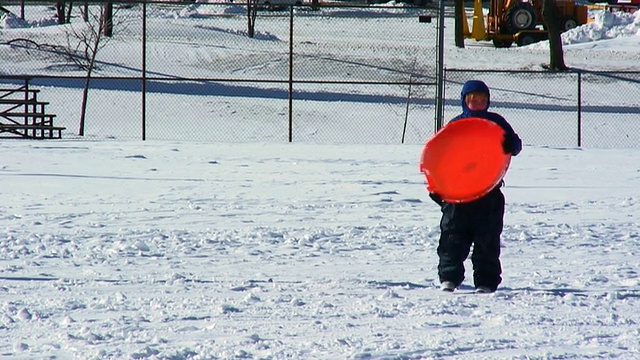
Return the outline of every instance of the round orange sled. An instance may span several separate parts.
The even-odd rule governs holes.
[[[445,201],[455,203],[469,202],[479,198],[486,194],[498,184],[506,173],[512,156],[503,152],[502,145],[504,130],[498,125],[488,120],[477,118],[466,118],[449,123],[428,140],[423,149],[421,158],[420,171],[425,174],[427,182],[427,190],[436,193]]]

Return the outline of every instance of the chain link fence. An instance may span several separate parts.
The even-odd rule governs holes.
[[[502,114],[529,145],[568,147],[637,147],[640,143],[640,111],[638,107],[631,105],[640,94],[640,72],[589,72],[577,71],[558,73],[552,73],[544,71],[491,71],[446,69],[446,84],[445,117],[451,118],[459,113],[461,108],[460,90],[463,83],[471,79],[479,79],[484,81],[492,88],[490,110]]]
[[[84,138],[97,138],[242,142],[288,142],[349,143],[422,143],[435,132],[438,71],[443,66],[444,122],[461,112],[459,90],[466,79],[483,79],[492,89],[491,109],[505,116],[528,144],[546,146],[637,147],[640,141],[639,108],[631,106],[640,94],[640,72],[550,72],[449,69],[439,61],[438,8],[409,6],[396,8],[322,3],[317,11],[308,6],[284,6],[278,11],[258,10],[254,38],[248,36],[245,4],[138,3],[129,1],[114,12],[114,34],[99,52],[90,84]],[[66,126],[65,139],[79,134],[80,107],[86,74],[69,56],[83,56],[73,45],[78,40],[66,25],[46,29],[22,28],[0,29],[0,80],[5,84],[22,84],[25,80],[42,91],[42,100],[49,101],[48,111],[57,115],[56,125]],[[54,8],[27,4],[24,18],[39,19],[43,26],[53,19]],[[74,8],[73,23],[78,24],[82,6]],[[19,6],[4,6],[17,14]],[[98,11],[94,4],[87,9]]]
[[[258,10],[254,38],[248,36],[246,6],[229,4],[142,3],[119,8],[114,14],[114,35],[99,52],[91,82],[85,131],[85,137],[241,142],[246,141],[278,141],[349,143],[368,142],[373,138],[382,143],[421,142],[432,133],[433,102],[436,73],[436,24],[419,22],[419,15],[428,18],[437,10],[410,6],[391,9],[355,5],[321,6],[317,11],[308,6],[285,6],[280,11]],[[31,85],[45,90],[41,96],[54,98],[48,109],[58,115],[57,124],[67,127],[66,138],[77,133],[81,99],[85,73],[73,65],[64,51],[75,38],[66,27],[53,27],[50,32],[15,29],[1,32],[5,50],[0,54],[4,81],[21,81],[22,76],[29,77]],[[26,14],[39,9],[27,6]],[[104,114],[109,114],[109,121],[100,121]],[[39,62],[47,67],[28,67]],[[30,14],[41,18],[47,14]]]

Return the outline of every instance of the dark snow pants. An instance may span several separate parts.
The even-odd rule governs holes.
[[[465,271],[463,263],[468,257],[472,244],[474,249],[471,258],[473,266],[474,282],[476,287],[485,286],[495,291],[500,283],[502,270],[500,260],[500,238],[503,227],[503,220],[505,201],[499,186],[480,199],[468,203],[454,204],[445,202],[442,206],[442,216],[440,224],[441,234],[437,251],[439,257],[438,274],[441,282],[450,281],[457,285],[462,283]]]

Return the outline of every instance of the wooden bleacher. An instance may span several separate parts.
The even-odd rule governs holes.
[[[47,113],[46,108],[47,102],[39,101],[37,97],[39,90],[29,88],[28,83],[24,85],[14,87],[0,88],[0,136],[5,137],[12,137],[34,139],[60,139],[62,136],[62,131],[67,128],[54,126],[53,122],[56,115]]]

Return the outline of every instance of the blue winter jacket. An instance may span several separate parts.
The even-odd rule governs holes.
[[[477,117],[486,119],[494,122],[503,128],[505,132],[505,141],[510,141],[511,143],[512,155],[515,156],[519,154],[522,148],[522,142],[509,123],[500,115],[496,113],[487,111],[490,105],[490,92],[488,87],[484,82],[477,80],[468,80],[463,86],[461,93],[461,100],[463,111],[462,113],[451,120],[452,121],[470,117]],[[466,94],[477,91],[485,92],[488,96],[487,109],[480,111],[473,111],[468,108],[464,99],[465,99]]]

